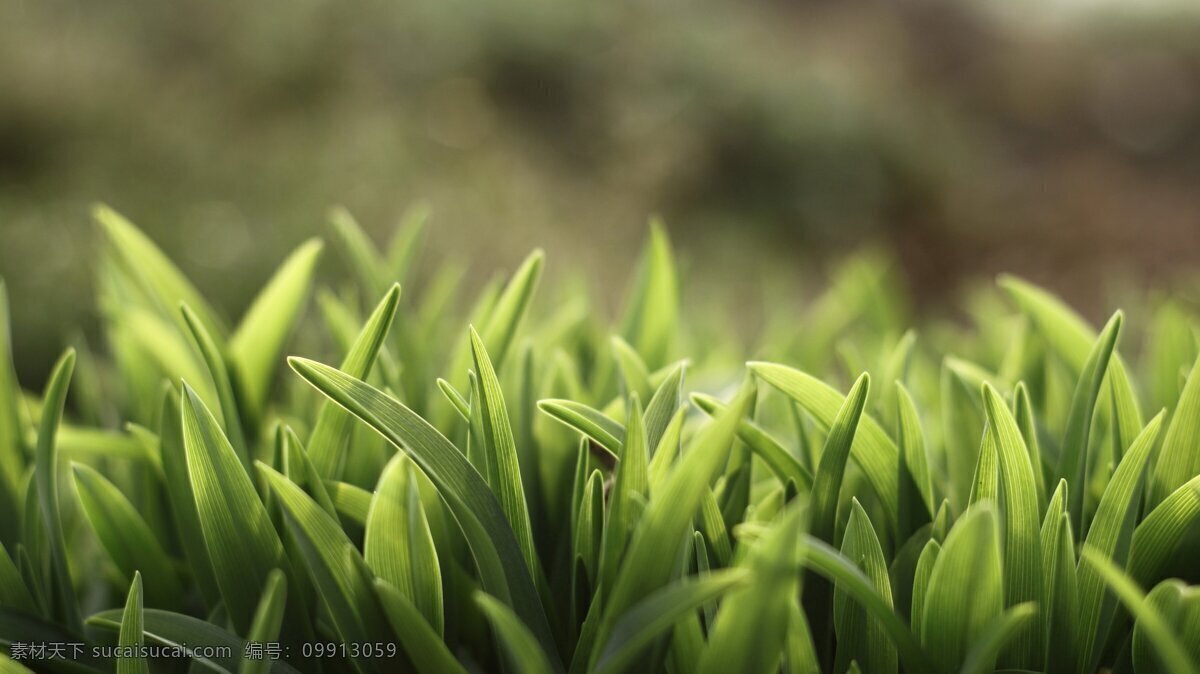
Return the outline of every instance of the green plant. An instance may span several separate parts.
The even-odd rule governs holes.
[[[41,397],[16,385],[7,340],[0,349],[0,642],[9,653],[0,670],[235,671],[786,672],[1195,671],[1200,664],[1200,594],[1195,556],[1200,550],[1200,370],[1190,311],[1174,300],[1155,307],[1139,368],[1120,347],[1125,318],[1119,311],[1099,333],[1047,292],[1009,276],[970,303],[974,326],[934,320],[907,332],[903,298],[878,256],[854,258],[802,316],[771,312],[754,360],[743,365],[730,319],[686,323],[672,252],[662,227],[654,226],[617,328],[610,331],[584,292],[555,286],[555,302],[536,302],[544,257],[536,251],[509,278],[488,283],[464,315],[457,313],[460,275],[439,269],[410,284],[425,214],[416,211],[382,254],[345,211],[334,212],[332,233],[354,277],[318,289],[319,322],[304,317],[323,245],[305,242],[281,267],[237,325],[231,326],[144,235],[113,211],[97,209],[106,242],[98,265],[106,357],[81,344],[63,354]],[[37,659],[29,648],[58,642],[81,648],[72,658]],[[7,298],[0,285],[0,338],[8,339]],[[308,358],[285,353],[332,355],[337,367]]]

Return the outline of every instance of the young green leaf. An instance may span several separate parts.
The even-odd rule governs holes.
[[[1180,486],[1200,473],[1200,460],[1197,456],[1196,447],[1200,442],[1200,359],[1196,360],[1179,397],[1179,402],[1173,413],[1161,446],[1152,476],[1148,503],[1152,507],[1158,505]]]
[[[812,506],[812,533],[820,539],[833,543],[838,500],[846,467],[865,407],[870,387],[870,376],[864,372],[852,387],[831,425],[813,483]]]
[[[738,428],[737,437],[755,454],[765,462],[782,484],[786,485],[789,480],[794,481],[799,489],[806,491],[811,490],[813,482],[813,476],[786,448],[755,423],[747,419],[743,419]],[[714,415],[725,409],[726,405],[716,398],[702,393],[694,393],[689,397],[696,406],[710,416]]]
[[[1088,357],[1073,396],[1058,469],[1059,475],[1082,487],[1089,475],[1088,456],[1088,442],[1093,415],[1104,377],[1115,348],[1123,317],[1118,311],[1105,327]],[[1081,488],[1072,491],[1069,507],[1072,517],[1073,527],[1081,531],[1085,489]]]
[[[1131,547],[1131,557],[1129,567],[1130,575],[1139,583],[1148,584],[1159,580],[1161,572],[1186,536],[1200,518],[1200,476],[1196,476],[1170,494],[1139,524],[1135,530]]]
[[[712,420],[698,435],[691,448],[675,466],[656,493],[642,516],[642,521],[633,535],[612,588],[604,620],[599,630],[598,641],[604,643],[611,635],[616,619],[641,598],[666,585],[675,571],[677,555],[705,493],[728,457],[738,424],[749,408],[755,390],[748,385],[721,415]]]
[[[616,624],[609,639],[600,649],[595,668],[596,674],[606,674],[625,671],[640,653],[652,644],[657,637],[670,628],[682,617],[695,611],[701,606],[747,583],[753,576],[745,569],[731,569],[714,573],[700,580],[689,578],[678,581],[653,593],[630,608]]]
[[[383,471],[366,517],[366,533],[364,543],[364,559],[377,577],[389,583],[415,607],[439,636],[444,632],[442,581],[436,548],[420,499],[416,475],[408,457],[401,452],[391,459]]]
[[[1003,652],[1009,642],[1032,627],[1032,623],[1037,614],[1037,605],[1033,602],[1026,602],[1012,607],[991,622],[983,631],[968,653],[961,670],[962,674],[984,674],[994,670],[994,663],[999,655]]]
[[[283,348],[289,334],[302,312],[308,296],[315,268],[322,252],[323,244],[319,239],[310,239],[295,250],[281,266],[251,304],[228,342],[230,364],[240,387],[241,398],[256,415],[266,405],[271,383],[279,366]]]
[[[185,304],[180,306],[180,312],[205,363],[216,393],[224,425],[225,434],[248,474],[250,470],[250,456],[240,419],[238,403],[226,364],[227,360],[214,338],[209,334],[192,309]]]
[[[408,598],[383,579],[375,579],[375,589],[385,612],[395,634],[407,654],[420,674],[466,674],[466,670],[458,662],[438,633],[434,631],[427,620]]]
[[[357,550],[335,520],[298,486],[262,462],[256,462],[259,474],[266,480],[284,511],[286,523],[296,542],[319,595],[330,615],[338,635],[346,643],[373,643],[386,637],[383,629],[386,619],[374,591],[373,580]],[[359,668],[369,671],[382,671],[382,664],[365,654],[351,654],[351,658]]]
[[[898,448],[876,421],[864,412],[861,416],[850,453],[865,475],[887,511],[897,513],[898,501],[896,478],[898,467]],[[750,362],[747,367],[759,378],[777,388],[804,408],[821,427],[827,430],[833,425],[846,400],[833,388],[810,375],[785,366],[762,362]]]
[[[526,558],[527,568],[538,569],[539,563],[533,543],[532,530],[513,433],[500,382],[480,336],[471,328],[471,346],[475,369],[478,374],[483,431],[486,438],[486,445],[491,453],[488,464],[496,467],[496,482],[494,486],[501,505]]]
[[[146,573],[145,592],[146,600],[153,606],[173,608],[179,605],[183,592],[170,559],[143,518],[120,490],[97,471],[85,465],[73,464],[74,481],[85,513],[102,545],[123,575],[132,578],[139,570]]]
[[[53,368],[46,389],[37,440],[34,477],[36,481],[39,510],[48,539],[52,572],[50,590],[55,616],[69,629],[78,631],[81,623],[77,599],[69,571],[64,526],[59,497],[58,453],[56,434],[63,412],[67,391],[74,365],[75,353],[70,349],[62,355]]]
[[[308,443],[308,450],[315,466],[323,478],[337,479],[340,475],[353,418],[348,412],[327,401],[322,407]],[[383,345],[396,312],[400,295],[399,285],[393,285],[369,317],[341,365],[341,370],[353,377],[362,379],[367,377]]]
[[[1172,626],[1192,660],[1193,664],[1200,663],[1200,591],[1195,587],[1189,587],[1178,579],[1171,579],[1158,584],[1147,596],[1147,603],[1162,615],[1167,624]],[[1134,629],[1132,645],[1133,666],[1136,672],[1156,672],[1169,671],[1167,665],[1159,657],[1147,627],[1139,622]]]
[[[426,421],[403,405],[362,381],[328,366],[304,359],[292,358],[288,360],[293,369],[314,387],[366,423],[395,446],[409,453],[434,484],[449,507],[471,548],[485,591],[510,603],[517,613],[549,651],[554,648],[550,628],[537,593],[532,573],[524,561],[524,556],[500,504],[476,470],[472,468],[460,451]]]
[[[496,632],[514,671],[531,674],[551,674],[555,671],[537,639],[506,604],[482,592],[476,592],[474,596],[476,603],[487,617]]]
[[[149,674],[149,666],[146,658],[138,653],[144,643],[142,582],[140,573],[135,571],[121,621],[118,643],[119,653],[116,658],[116,674]]]
[[[604,452],[611,457],[613,464],[617,459],[617,454],[625,440],[625,430],[620,423],[612,419],[600,411],[581,403],[567,400],[547,399],[538,402],[538,408],[549,416],[578,431],[595,441]]]
[[[200,526],[215,578],[231,622],[238,634],[246,634],[251,625],[259,593],[273,569],[283,567],[283,545],[252,482],[212,414],[191,388],[185,384],[182,405],[182,431],[188,476]]]
[[[855,564],[826,543],[806,533],[801,539],[801,563],[837,584],[838,588],[863,606],[870,616],[881,623],[895,646],[901,663],[906,671],[927,672],[937,671],[934,663],[905,623],[879,593],[875,591],[873,582]]]
[[[5,283],[0,278],[0,512],[17,513],[19,508],[18,488],[25,461],[25,442],[20,410],[21,402],[21,391],[14,372],[8,295]],[[0,544],[12,546],[19,540],[15,517],[0,518]]]
[[[164,316],[178,316],[176,309],[182,302],[192,307],[208,332],[218,339],[223,339],[227,333],[216,314],[192,284],[150,239],[129,221],[106,205],[98,204],[93,209],[93,216],[102,227],[123,269],[140,287],[145,294],[153,299],[160,314]]]
[[[1121,566],[1126,563],[1137,514],[1146,462],[1157,440],[1165,412],[1160,412],[1145,428],[1130,447],[1108,483],[1083,544],[1083,549],[1102,555]],[[1098,665],[1104,645],[1103,637],[1108,634],[1116,607],[1114,597],[1107,596],[1104,582],[1092,566],[1081,565],[1078,570],[1078,586],[1079,617],[1077,621],[1079,658],[1077,671],[1084,672],[1094,671]]]
[[[777,670],[779,657],[787,639],[787,624],[800,578],[796,572],[799,561],[800,549],[797,543],[804,525],[805,510],[797,505],[788,510],[764,535],[749,554],[746,565],[754,576],[754,582],[746,587],[734,590],[723,602],[714,625],[710,627],[709,641],[701,656],[699,671],[703,674],[716,674],[733,671],[766,674]]]
[[[838,646],[835,670],[843,671],[852,658],[868,671],[884,673],[896,672],[898,668],[897,653],[884,628],[878,621],[870,617],[864,608],[856,604],[844,590],[836,589],[834,596],[834,620]],[[888,606],[892,607],[892,595],[886,560],[881,545],[869,518],[857,499],[852,499],[851,513],[842,544],[842,555],[856,563],[871,582],[874,589]]]
[[[647,498],[649,492],[648,445],[639,397],[636,393],[631,396],[629,404],[630,411],[627,424],[626,441],[622,450],[622,459],[616,467],[613,487],[609,497],[609,515],[604,524],[603,541],[601,545],[600,576],[603,587],[611,587],[615,579],[621,555],[636,524],[633,498]]]
[[[656,220],[651,222],[650,233],[639,264],[636,279],[632,287],[621,324],[621,334],[637,351],[651,370],[664,366],[669,358],[678,322],[678,281],[670,244],[664,225]]]
[[[268,577],[252,621],[246,640],[252,643],[264,644],[278,641],[283,620],[286,603],[287,589],[286,577],[282,570],[276,568]],[[265,674],[270,668],[271,661],[265,658],[248,658],[244,656],[238,668],[238,674]]]
[[[934,564],[923,609],[923,618],[919,631],[922,645],[936,663],[937,671],[954,671],[962,666],[972,645],[976,644],[991,621],[1002,614],[1003,608],[1002,560],[995,512],[987,503],[977,505],[957,522],[950,532]]]
[[[1004,514],[1002,525],[1003,555],[1003,584],[1006,606],[1010,608],[1028,602],[1039,602],[1043,598],[1041,538],[1035,475],[1023,437],[1016,421],[997,391],[989,384],[983,384],[983,395],[988,431],[996,449]],[[1013,637],[1013,642],[1001,658],[1001,665],[1022,668],[1035,668],[1042,657],[1041,630],[1037,616],[1028,617],[1028,627],[1020,629]]]
[[[1200,670],[1192,661],[1187,651],[1172,632],[1169,625],[1158,610],[1148,602],[1142,591],[1132,579],[1101,554],[1093,550],[1085,548],[1082,552],[1081,561],[1093,566],[1099,574],[1141,626],[1147,639],[1153,644],[1168,671],[1184,674],[1193,674]]]
[[[1068,497],[1066,480],[1061,480],[1046,512],[1040,535],[1043,560],[1043,574],[1045,581],[1045,597],[1042,610],[1044,628],[1045,668],[1051,672],[1072,672],[1075,665],[1078,600],[1075,546],[1066,505]]]

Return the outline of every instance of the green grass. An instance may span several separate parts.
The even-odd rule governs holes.
[[[104,349],[67,349],[40,395],[21,388],[13,376],[7,294],[0,289],[0,621],[1,671],[38,671],[615,672],[1191,672],[1200,664],[1200,540],[1200,372],[1194,318],[1184,303],[1169,299],[1132,308],[1151,327],[1129,340],[1135,321],[1118,311],[1099,332],[1050,293],[1011,276],[967,303],[972,322],[906,319],[904,297],[886,265],[873,256],[855,259],[798,315],[782,299],[749,349],[737,316],[714,312],[720,298],[679,299],[686,287],[662,226],[653,226],[621,314],[609,325],[582,286],[544,283],[541,251],[467,300],[455,275],[429,263],[416,275],[424,213],[413,214],[382,253],[344,210],[332,213],[331,240],[352,275],[318,280],[325,245],[306,241],[288,258],[239,322],[228,322],[140,230],[109,209],[97,209],[105,240],[97,259]],[[29,660],[29,645],[84,644],[76,660]],[[279,643],[281,660],[245,658],[247,644]],[[180,647],[180,658],[142,657],[150,646]]]

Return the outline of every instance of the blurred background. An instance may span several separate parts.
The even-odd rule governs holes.
[[[93,255],[100,236],[89,214],[91,203],[105,201],[146,230],[218,306],[237,316],[282,257],[305,237],[328,232],[327,209],[342,203],[381,241],[414,202],[433,208],[423,267],[446,258],[468,261],[479,282],[496,269],[511,269],[533,246],[547,249],[550,279],[581,273],[617,301],[653,214],[662,215],[684,263],[690,297],[710,287],[757,288],[767,274],[818,283],[837,260],[866,246],[892,256],[920,311],[944,311],[966,286],[1006,269],[1055,289],[1093,318],[1102,316],[1114,284],[1169,287],[1200,266],[1200,4],[1169,0],[1126,3],[1087,0],[893,3],[739,2],[568,3],[534,0],[487,3],[441,0],[347,4],[321,0],[72,2],[7,0],[0,4],[0,270],[11,295],[18,369],[27,387],[39,381],[73,327],[94,325]]]

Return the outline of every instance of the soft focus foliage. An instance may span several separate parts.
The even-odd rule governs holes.
[[[98,259],[104,347],[66,350],[41,395],[19,387],[12,372],[6,292],[0,289],[0,495],[0,640],[3,671],[187,671],[189,663],[142,656],[29,662],[26,644],[63,641],[136,649],[153,644],[228,645],[232,657],[194,656],[217,671],[794,672],[1197,671],[1200,630],[1200,468],[1193,440],[1200,434],[1200,383],[1194,316],[1174,300],[1117,314],[1099,331],[1048,292],[1012,276],[968,303],[971,322],[931,321],[910,327],[893,269],[873,255],[850,260],[803,313],[773,312],[747,364],[734,312],[704,323],[713,306],[681,306],[680,295],[695,274],[680,274],[664,227],[653,223],[619,315],[609,322],[585,289],[543,280],[546,255],[536,250],[514,271],[465,299],[453,267],[425,282],[409,282],[424,216],[416,213],[381,250],[343,209],[333,213],[329,246],[310,240],[289,256],[240,320],[221,315],[142,231],[108,208],[95,210],[107,241]],[[247,643],[280,642],[282,660],[243,658]],[[328,283],[318,273],[332,251],[352,273]],[[347,645],[313,653],[315,643]]]

